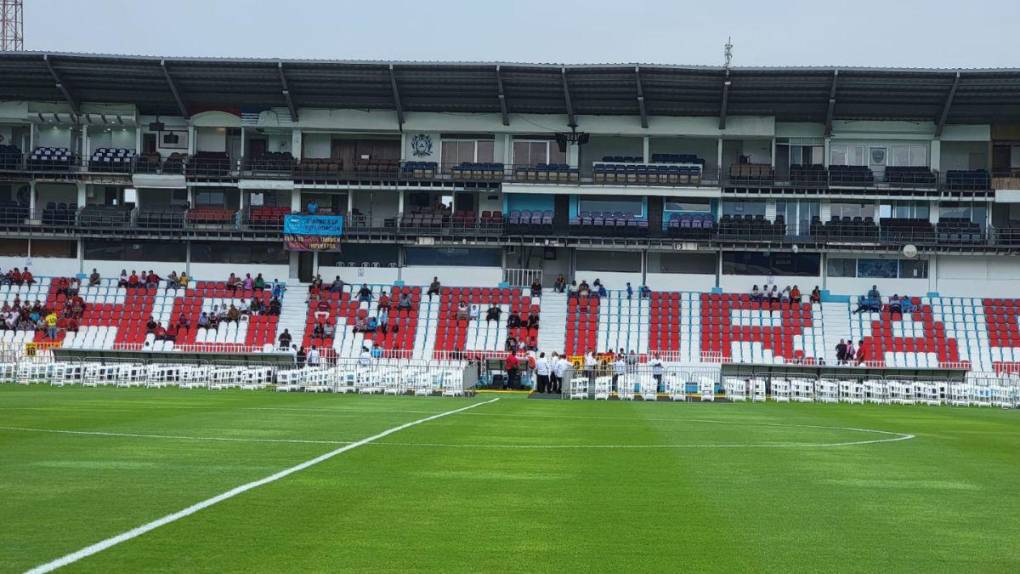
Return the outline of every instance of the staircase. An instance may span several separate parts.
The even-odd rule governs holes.
[[[833,302],[829,303],[822,303],[822,312],[824,335],[824,356],[827,365],[837,365],[836,347],[841,339],[848,341],[852,338],[849,305],[845,302]]]
[[[551,289],[545,289],[542,294],[540,316],[540,325],[537,344],[540,352],[544,352],[548,354],[553,351],[563,353],[566,341],[567,305],[567,297],[565,293],[557,293]]]
[[[305,283],[297,284],[288,284],[287,289],[283,296],[281,303],[281,312],[277,328],[277,332],[274,337],[273,344],[278,346],[278,337],[286,328],[292,336],[292,344],[300,345],[303,340],[308,314],[308,307],[307,296],[309,284]]]

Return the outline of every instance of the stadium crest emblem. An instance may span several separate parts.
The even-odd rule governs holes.
[[[412,138],[411,143],[412,152],[415,157],[427,157],[432,155],[433,143],[430,135],[426,134],[417,134]]]

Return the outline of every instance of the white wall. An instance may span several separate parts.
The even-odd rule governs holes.
[[[1015,257],[971,256],[939,256],[936,261],[937,291],[944,296],[997,297],[1014,298],[1020,296],[1020,260]]]
[[[826,288],[832,295],[849,295],[852,300],[857,296],[866,294],[874,284],[883,296],[890,296],[894,294],[914,296],[924,296],[931,291],[931,283],[929,279],[908,279],[852,278],[828,278],[826,282]],[[801,284],[801,291],[808,294],[811,289],[805,290]]]
[[[119,148],[135,150],[137,142],[134,128],[112,128],[108,131],[103,128],[93,128],[89,130],[89,141],[90,153],[100,148]]]
[[[480,192],[478,195],[478,212],[480,213],[484,211],[502,211],[502,207],[503,203],[501,195],[495,191],[490,192]],[[492,197],[495,199],[488,199]]]
[[[444,286],[487,286],[496,287],[502,280],[502,267],[490,267],[408,266],[401,269],[401,279],[408,285],[420,285],[427,286],[432,280],[436,276]]]
[[[14,267],[24,268],[27,264],[34,276],[73,276],[79,274],[79,265],[77,259],[62,258],[32,257],[30,261],[22,257],[0,257],[0,268],[5,272]]]
[[[326,283],[330,282],[337,276],[347,283],[356,284],[364,283],[371,284],[392,284],[398,280],[398,272],[397,268],[384,267],[342,267],[320,266],[318,272]]]
[[[951,170],[988,169],[988,142],[941,142],[940,169],[943,172]],[[971,162],[971,156],[984,161],[977,161],[972,167]]]
[[[190,263],[190,274],[192,278],[200,280],[217,281],[225,281],[231,272],[243,278],[246,273],[250,273],[253,278],[261,273],[266,282],[271,283],[274,278],[282,282],[287,280],[289,273],[289,265],[266,265],[215,263]],[[178,272],[183,269],[183,263],[177,263]]]
[[[593,271],[575,270],[574,277],[578,284],[586,280],[591,286],[595,279],[599,279],[607,290],[622,290],[626,288],[626,283],[630,282],[636,293],[638,288],[642,283],[642,273],[611,272]],[[551,287],[551,283],[543,286],[547,287]]]
[[[667,292],[686,291],[707,292],[714,288],[716,283],[716,276],[708,274],[651,273],[646,273],[646,283],[653,292]]]
[[[293,139],[290,132],[282,133],[280,132],[266,133],[267,145],[267,151],[280,153],[287,152],[292,152],[292,147]]]
[[[440,162],[442,157],[441,151],[442,149],[441,133],[437,132],[406,132],[404,140],[404,148],[401,155],[402,159],[407,161],[430,162]],[[418,148],[415,147],[415,138],[418,137]],[[416,148],[418,153],[423,155],[416,155]],[[431,143],[431,148],[427,145]]]
[[[753,286],[758,285],[760,289],[769,282],[766,276],[721,275],[721,286],[724,292],[735,293],[750,292]],[[809,294],[815,285],[821,286],[821,277],[786,276],[773,276],[773,282],[781,290],[787,286],[797,285],[803,294]]]

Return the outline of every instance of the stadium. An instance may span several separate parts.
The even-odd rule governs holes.
[[[203,58],[0,51],[0,435],[0,571],[73,571],[1016,571],[1020,566],[1020,441],[1016,413],[1020,397],[1020,69],[711,66]]]

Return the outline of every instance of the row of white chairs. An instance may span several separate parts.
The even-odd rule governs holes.
[[[645,401],[656,401],[661,395],[673,401],[685,401],[691,399],[686,390],[689,384],[696,384],[698,389],[696,397],[703,401],[713,401],[715,397],[715,378],[706,376],[698,378],[685,377],[675,373],[667,373],[663,375],[662,392],[659,391],[659,383],[650,372],[618,375],[614,388],[613,376],[606,375],[590,378],[582,373],[574,374],[564,387],[564,394],[569,400],[582,399],[609,400],[612,396],[622,400],[634,400],[639,398]]]
[[[445,396],[463,396],[465,392],[463,368],[404,367],[372,365],[353,369],[345,368],[314,366],[278,371],[276,390],[280,392],[324,392],[401,395],[412,394],[420,396],[440,395]]]
[[[981,382],[930,382],[876,379],[852,380],[800,378],[772,378],[769,390],[763,377],[725,377],[723,385],[727,397],[734,402],[767,400],[766,389],[771,391],[768,397],[777,402],[815,402],[830,403],[915,405],[992,406],[1004,408],[1020,408],[1020,383],[1005,379],[998,379]]]

